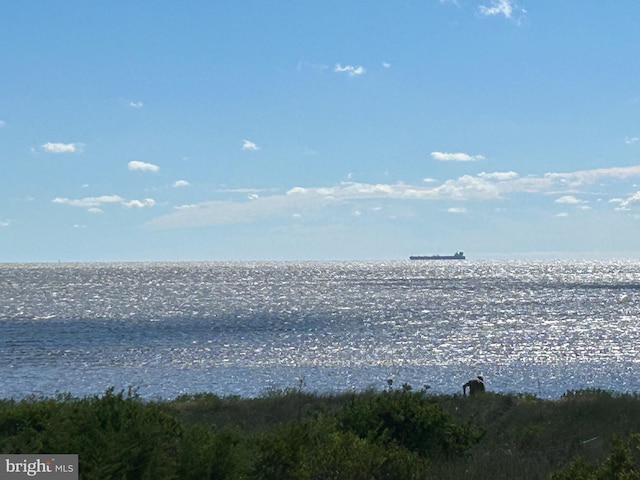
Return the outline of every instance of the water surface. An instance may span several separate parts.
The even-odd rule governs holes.
[[[132,385],[146,398],[173,398],[182,393],[212,391],[220,394],[259,395],[267,389],[293,387],[303,381],[306,389],[323,392],[385,387],[388,378],[420,388],[427,383],[434,392],[457,392],[468,378],[483,373],[490,390],[532,393],[555,398],[570,389],[597,387],[619,391],[640,391],[640,262],[483,262],[463,261],[407,262],[260,262],[82,264],[0,264],[0,398],[65,393],[80,395],[102,394],[110,385],[121,389]]]

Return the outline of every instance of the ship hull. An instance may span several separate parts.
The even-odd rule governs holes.
[[[460,252],[453,255],[446,255],[440,256],[442,255],[424,256],[409,256],[410,260],[465,260],[466,258],[462,252]]]

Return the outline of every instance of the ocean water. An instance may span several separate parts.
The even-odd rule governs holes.
[[[569,389],[600,388],[618,391],[640,391],[640,262],[495,262],[453,261],[421,262],[399,261],[395,262],[253,262],[78,264],[0,264],[0,398],[55,395],[62,392],[80,396],[104,393],[107,388],[135,388],[143,398],[170,399],[180,394],[210,391],[223,395],[257,396],[273,389],[302,387],[310,391],[325,392],[387,388],[387,379],[440,393],[460,392],[465,380],[482,373],[490,391],[531,393],[543,397],[558,397]]]

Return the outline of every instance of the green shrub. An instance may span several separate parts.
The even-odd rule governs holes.
[[[225,430],[218,432],[213,432],[211,428],[204,425],[194,425],[186,428],[182,436],[178,453],[177,475],[181,480],[226,479],[238,478],[246,467],[242,458],[248,458],[245,454],[245,440],[240,433],[229,430]]]
[[[425,478],[429,465],[425,458],[398,445],[383,445],[360,437],[354,433],[340,428],[335,418],[323,417],[289,423],[261,436],[252,478],[263,480],[357,480],[398,479],[409,480]]]
[[[426,477],[430,466],[429,462],[418,454],[398,445],[385,446],[360,437],[354,433],[333,428],[327,431],[317,439],[305,457],[306,470],[309,474],[308,478],[315,480],[354,480],[401,479],[405,480],[422,479]]]
[[[0,432],[0,449],[6,453],[48,453],[55,452],[78,453],[83,479],[128,478],[173,478],[178,438],[181,433],[181,426],[178,420],[169,414],[157,404],[143,404],[134,393],[116,393],[110,388],[103,397],[76,399],[25,401],[14,404],[9,416],[10,420]]]
[[[640,477],[640,457],[638,454],[640,451],[640,435],[636,434],[631,436],[627,441],[615,440],[613,450],[611,453],[601,465],[596,465],[589,462],[582,456],[578,456],[568,467],[550,475],[550,480],[638,480]]]
[[[0,400],[0,453],[79,453],[81,479],[257,479],[344,480],[421,479],[425,478],[482,480],[511,479],[595,480],[640,479],[640,396],[593,390],[570,392],[561,399],[547,400],[517,395],[488,393],[473,398],[456,395],[427,395],[404,386],[400,390],[322,395],[303,392],[300,388],[256,398],[222,397],[207,393],[182,397],[171,402],[144,402],[132,391],[115,393],[112,388],[103,395],[80,399],[62,395],[54,399]],[[616,436],[627,440],[611,443]]]
[[[255,461],[253,474],[255,479],[264,480],[291,480],[308,478],[304,474],[302,461],[305,448],[309,449],[310,422],[295,422],[283,425],[261,436],[258,440],[258,451]]]
[[[449,415],[437,404],[425,397],[424,392],[412,392],[406,389],[365,396],[357,396],[338,413],[338,418],[343,428],[356,434],[361,438],[385,445],[394,443],[426,457],[448,457],[464,453],[479,440],[480,434],[469,426],[455,423]]]

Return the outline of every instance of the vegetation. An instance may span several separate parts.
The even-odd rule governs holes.
[[[399,389],[330,395],[308,393],[301,388],[270,392],[258,398],[222,397],[209,393],[182,396],[172,401],[142,401],[134,391],[118,392],[109,389],[104,395],[85,398],[63,396],[53,399],[0,400],[0,452],[5,453],[79,453],[81,479],[412,479],[536,479],[563,480],[640,479],[640,396],[595,390],[571,391],[558,400],[546,400],[527,395],[487,393],[470,397],[430,394],[428,390],[414,391],[406,385]]]

